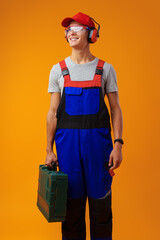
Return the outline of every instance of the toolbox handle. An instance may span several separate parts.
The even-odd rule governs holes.
[[[57,167],[56,162],[53,161],[51,164],[53,168],[53,171],[57,171]]]

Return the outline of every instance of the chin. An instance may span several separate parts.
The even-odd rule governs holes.
[[[79,47],[81,46],[77,43],[69,43],[70,45],[70,47]]]
[[[71,47],[78,47],[80,45],[76,44],[70,44]]]

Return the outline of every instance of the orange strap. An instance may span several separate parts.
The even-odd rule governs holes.
[[[99,59],[96,69],[95,76],[94,74],[94,78],[93,80],[85,81],[71,81],[69,71],[66,65],[65,60],[64,60],[59,63],[62,71],[63,76],[65,81],[64,82],[64,87],[84,87],[82,88],[89,87],[93,87],[95,86],[100,87],[101,85],[101,77],[103,70],[104,61]]]

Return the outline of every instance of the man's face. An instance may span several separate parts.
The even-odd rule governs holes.
[[[85,47],[89,44],[87,39],[88,37],[88,30],[84,28],[83,29],[77,32],[75,32],[72,30],[68,31],[67,36],[70,46],[74,48],[81,49]],[[72,21],[69,26],[69,27],[76,26],[85,26],[75,21]]]

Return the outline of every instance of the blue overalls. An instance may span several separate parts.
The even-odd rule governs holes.
[[[112,240],[112,220],[111,197],[111,191],[112,177],[106,169],[105,165],[109,160],[109,156],[113,148],[110,132],[110,119],[107,107],[106,106],[102,92],[101,80],[104,62],[105,61],[99,60],[95,72],[94,79],[87,81],[72,81],[70,78],[69,71],[64,60],[59,63],[61,68],[64,79],[64,87],[62,97],[57,112],[57,125],[55,139],[59,166],[59,170],[68,174],[68,190],[67,209],[65,222],[62,223],[62,240],[86,240],[85,214],[86,198],[88,196],[90,219],[90,226],[91,240]]]

